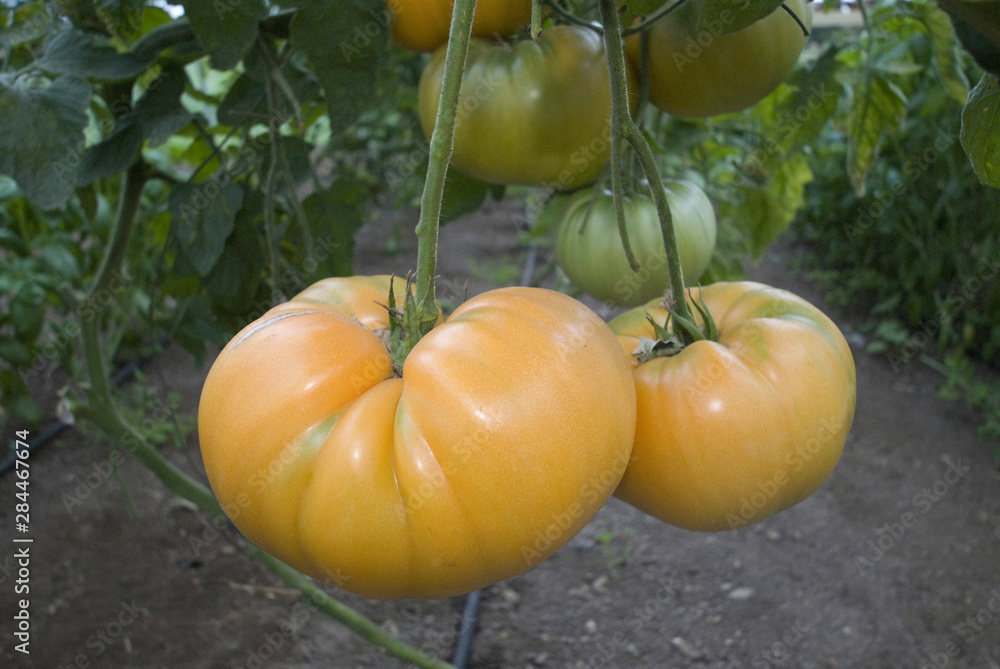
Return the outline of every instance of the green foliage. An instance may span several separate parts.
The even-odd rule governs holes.
[[[806,190],[805,207],[794,228],[811,249],[798,260],[827,288],[831,302],[867,316],[863,330],[870,336],[869,351],[886,353],[894,368],[913,360],[929,360],[946,355],[949,393],[975,386],[966,396],[983,410],[984,420],[995,429],[999,407],[986,406],[998,396],[971,384],[964,361],[968,355],[994,364],[1000,361],[1000,289],[996,280],[1000,267],[1000,191],[981,185],[958,137],[964,98],[957,85],[978,73],[967,55],[959,54],[960,70],[950,64],[954,51],[943,44],[937,23],[926,21],[926,6],[903,2],[895,7],[879,7],[872,13],[873,35],[861,45],[842,35],[830,40],[842,63],[859,59],[876,65],[906,103],[902,114],[884,115],[882,125],[873,124],[881,139],[860,183],[858,171],[845,174],[842,166],[857,156],[850,149],[856,100],[842,100],[832,121],[819,134],[812,150],[815,183]],[[967,144],[971,154],[986,149],[987,136]],[[976,109],[977,93],[973,92],[965,115]]]
[[[320,277],[350,274],[354,234],[376,207],[411,205],[419,192],[427,150],[414,113],[420,58],[388,46],[388,16],[382,0],[353,0],[349,3],[237,1],[184,3],[187,16],[173,20],[163,9],[135,0],[93,0],[70,3],[25,2],[0,14],[0,248],[0,292],[6,308],[0,315],[0,420],[39,421],[42,412],[28,390],[32,379],[60,367],[76,376],[79,323],[97,316],[81,300],[109,242],[123,172],[138,161],[145,164],[147,179],[123,269],[98,302],[115,306],[101,324],[108,362],[133,357],[148,343],[168,336],[202,357],[207,342],[222,346],[240,327]]]

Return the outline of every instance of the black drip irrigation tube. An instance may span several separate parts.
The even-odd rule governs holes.
[[[466,669],[472,646],[473,639],[478,617],[478,611],[482,591],[478,590],[466,595],[465,603],[451,663],[456,669]],[[29,446],[29,453],[33,455],[43,447],[72,426],[57,420],[46,426],[39,435],[31,440]],[[525,286],[530,285],[533,281],[539,246],[532,244],[528,246],[518,285]],[[115,372],[111,379],[114,386],[119,387],[129,380],[142,365],[152,359],[153,355],[145,355],[131,362]],[[0,465],[0,477],[4,476],[15,467],[15,450],[12,443],[10,452]],[[166,345],[166,341],[160,341],[161,347]]]

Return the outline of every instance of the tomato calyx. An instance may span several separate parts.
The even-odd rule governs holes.
[[[407,313],[413,315],[418,314],[418,309],[412,289],[412,276],[407,276],[404,303],[402,309],[397,308],[393,284],[396,278],[394,274],[390,279],[390,288],[386,308],[389,315],[389,323],[388,332],[377,333],[388,348],[392,362],[393,374],[401,377],[403,364],[407,355],[424,333],[420,331],[418,318],[406,318]]]
[[[704,300],[699,293],[698,300],[691,299],[691,304],[701,317],[703,325],[700,326],[692,320],[679,314],[668,302],[668,298],[663,299],[668,316],[663,325],[658,324],[650,314],[646,313],[647,320],[653,328],[655,339],[641,337],[639,346],[633,353],[638,365],[659,357],[671,357],[678,354],[688,345],[696,341],[718,341],[719,334],[717,326]]]

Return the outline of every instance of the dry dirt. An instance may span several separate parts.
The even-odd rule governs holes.
[[[895,371],[885,359],[868,355],[848,319],[837,318],[854,348],[858,372],[858,411],[843,457],[830,481],[805,503],[756,525],[724,534],[699,534],[669,527],[613,499],[574,540],[535,570],[484,590],[469,668],[748,667],[849,668],[1000,667],[1000,476],[992,460],[998,445],[976,437],[974,415],[961,404],[935,399],[936,373],[917,362]],[[406,666],[297,602],[295,594],[263,568],[245,558],[233,537],[213,531],[201,515],[175,499],[152,475],[127,458],[116,464],[129,498],[110,475],[108,443],[70,430],[31,458],[30,657],[14,652],[14,479],[9,473],[0,482],[0,517],[5,537],[0,555],[0,665],[18,667],[273,668]],[[510,206],[494,207],[443,228],[440,267],[445,297],[457,300],[466,281],[471,295],[499,283],[515,283],[524,250],[516,245],[517,219]],[[402,639],[443,660],[451,656],[464,600],[379,602],[328,589]],[[398,256],[385,255],[389,220],[359,234],[357,273],[404,272],[413,265],[414,239],[405,231]],[[151,384],[166,383],[193,412],[203,375],[185,354],[171,348],[145,370]],[[783,243],[750,273],[754,278],[792,290],[823,307],[818,291],[784,266],[791,249]],[[195,437],[187,449],[170,456],[200,476]],[[404,215],[397,220],[407,232],[413,220]]]

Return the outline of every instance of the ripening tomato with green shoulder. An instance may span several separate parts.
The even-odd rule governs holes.
[[[743,527],[796,504],[815,492],[833,472],[842,452],[853,418],[856,400],[856,374],[851,350],[836,325],[816,307],[791,293],[752,282],[724,282],[690,290],[690,304],[704,302],[718,329],[718,341],[698,340],[677,352],[660,344],[649,317],[662,326],[668,317],[665,308],[656,300],[619,316],[609,323],[633,361],[637,398],[637,425],[632,460],[615,495],[651,515],[683,529],[717,531]]]
[[[806,43],[807,35],[797,21],[781,7],[741,30],[727,33],[727,23],[734,19],[730,11],[721,12],[717,21],[698,27],[704,0],[690,0],[648,27],[650,101],[661,110],[680,117],[704,117],[743,110],[750,107],[778,87],[791,73]],[[808,30],[812,24],[812,6],[804,0],[787,0],[787,5]],[[636,68],[641,68],[641,37],[637,34],[626,39],[626,55]]]
[[[594,182],[610,156],[610,78],[603,41],[595,31],[579,26],[558,25],[542,31],[537,40],[526,39],[510,45],[476,38],[471,42],[461,85],[451,162],[460,172],[489,183],[549,187],[568,191]],[[426,65],[419,84],[418,103],[421,126],[429,139],[435,125],[443,78],[445,48],[439,49]],[[627,67],[632,111],[637,103],[635,74]]]
[[[623,306],[638,306],[663,293],[669,285],[666,254],[656,206],[649,195],[635,195],[624,200],[625,219],[631,248],[640,265],[638,273],[631,270],[620,237],[612,192],[606,190],[596,195],[588,189],[570,195],[553,198],[539,217],[553,216],[556,227],[555,250],[558,263],[569,278],[584,291],[600,300]],[[668,180],[663,183],[670,209],[685,285],[696,282],[708,266],[715,248],[717,225],[712,203],[697,184],[684,180]]]
[[[392,34],[394,40],[400,45],[415,51],[430,53],[448,41],[454,4],[454,0],[388,0],[388,6],[393,15]],[[496,36],[504,37],[514,34],[529,24],[531,16],[531,0],[477,0],[472,29],[473,36],[491,37]]]
[[[322,281],[248,325],[221,352],[208,374],[200,400],[198,426],[202,455],[212,489],[231,520],[252,543],[299,570],[363,596],[381,598],[440,598],[465,593],[521,573],[550,556],[588,522],[616,488],[629,459],[635,426],[635,390],[628,364],[607,324],[582,304],[555,291],[533,288],[501,288],[469,299],[421,339],[396,369],[384,339],[388,316],[389,277],[353,277]]]

